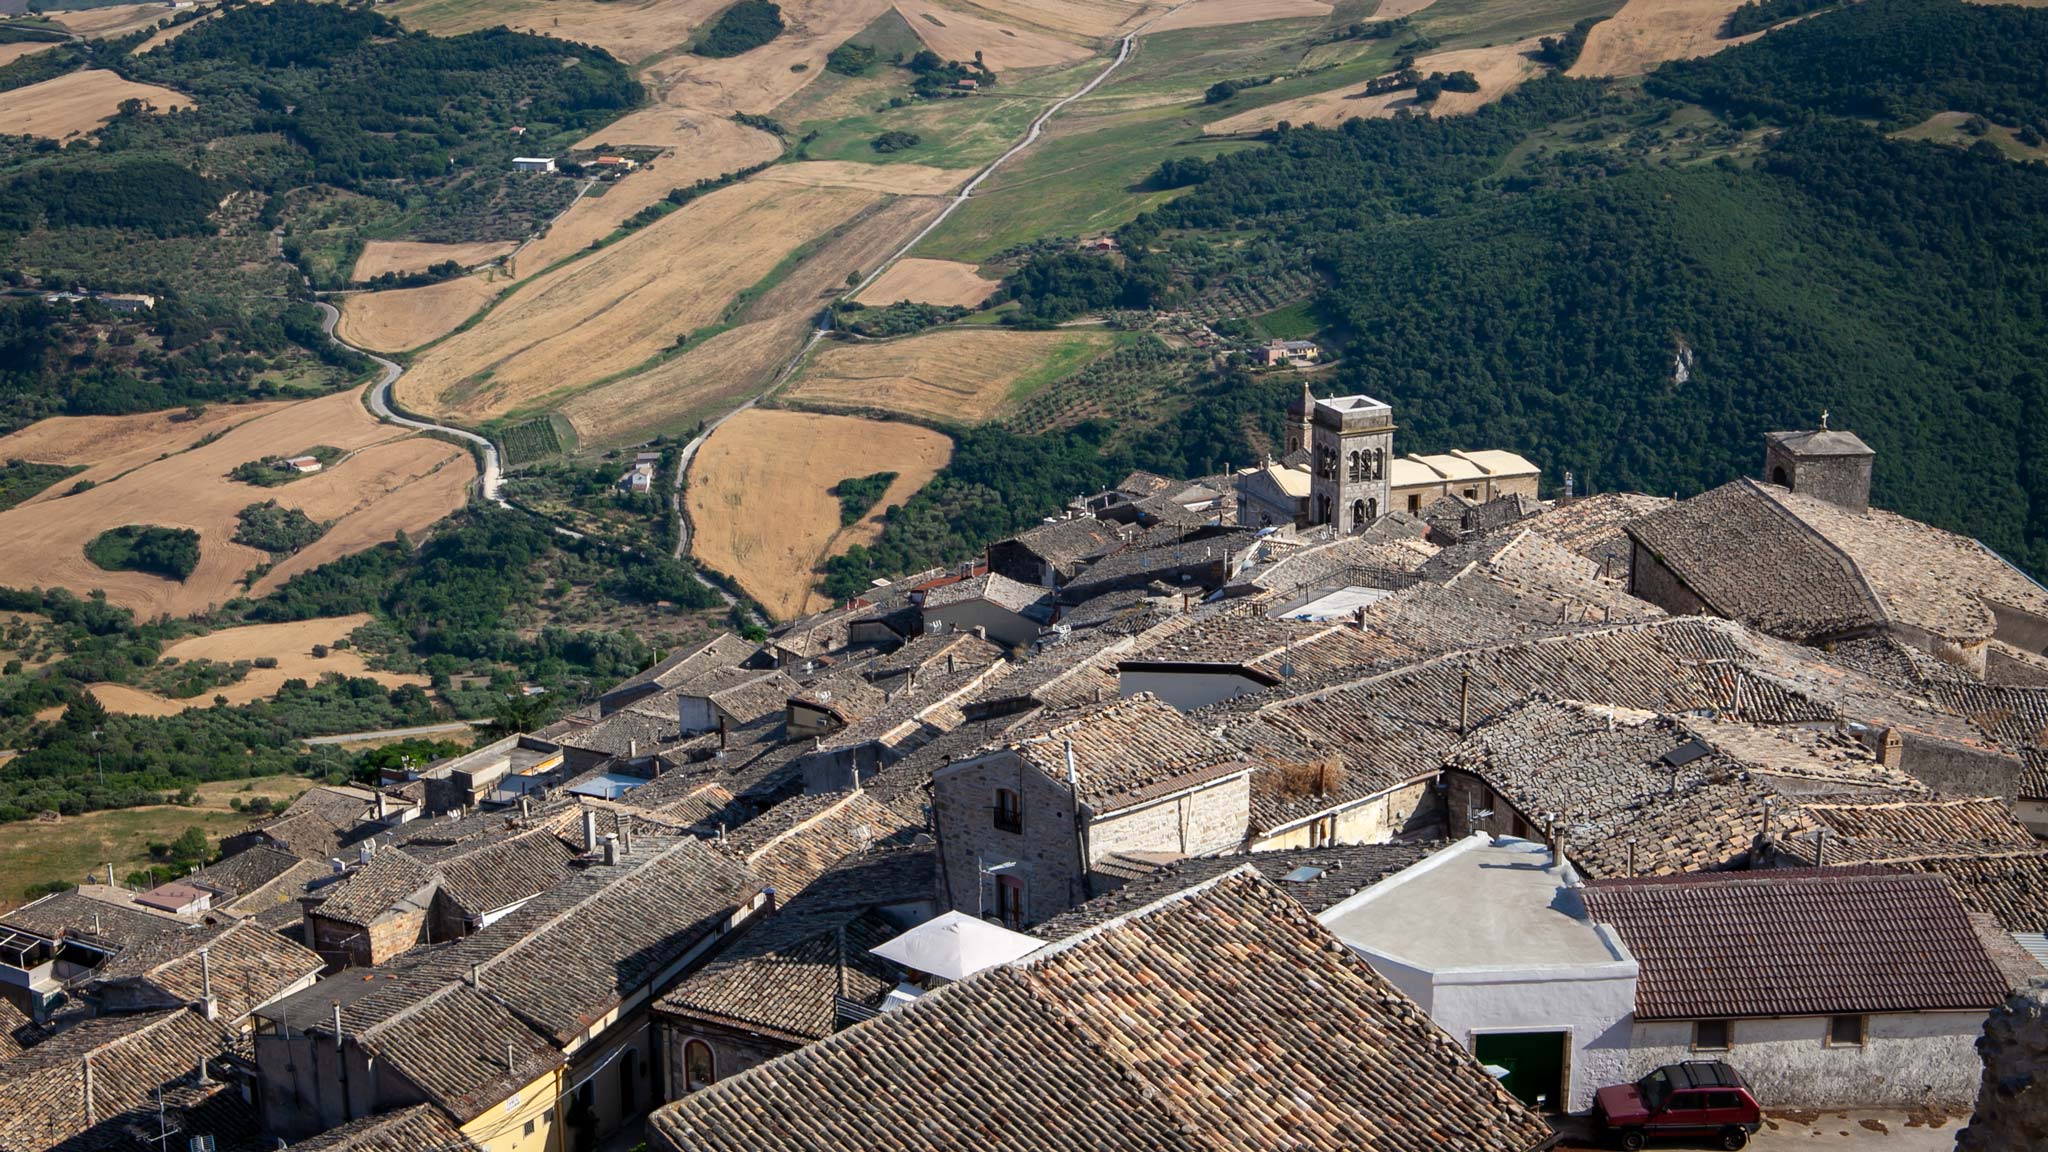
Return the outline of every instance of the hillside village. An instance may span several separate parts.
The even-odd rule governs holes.
[[[675,652],[562,721],[361,786],[323,786],[223,843],[222,860],[150,890],[90,882],[0,916],[0,1148],[115,1148],[208,1136],[214,1148],[564,1150],[957,1147],[1255,1147],[1535,1150],[1583,1127],[1600,1091],[1670,1066],[1725,1060],[1767,1110],[1891,1107],[1977,1118],[1964,1140],[2039,1123],[2038,1093],[1991,1092],[1977,1038],[2039,1017],[2048,950],[2048,592],[1976,542],[1867,506],[1874,453],[1842,429],[1770,434],[1759,473],[1683,501],[1616,493],[1539,501],[1527,462],[1503,450],[1399,456],[1388,405],[1303,393],[1286,457],[1217,477],[1132,475],[963,565],[890,582],[753,644],[728,634]],[[1749,1139],[1740,1123],[1702,1133],[1719,1148]],[[2039,1074],[2043,1055],[1983,1050]]]

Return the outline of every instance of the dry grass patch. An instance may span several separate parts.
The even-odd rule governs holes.
[[[183,410],[116,416],[53,417],[39,421],[0,439],[0,460],[19,460],[83,467],[87,470],[36,495],[27,504],[57,499],[75,484],[85,480],[97,485],[167,455],[182,452],[225,430],[293,406],[290,400],[233,405],[212,405],[197,419],[187,419]]]
[[[31,135],[60,140],[91,132],[118,114],[121,103],[136,98],[159,112],[195,106],[191,97],[167,88],[132,82],[107,69],[84,69],[0,94],[0,134]]]
[[[452,35],[502,24],[511,28],[599,46],[629,64],[688,43],[696,29],[732,2],[729,0],[464,0],[401,0],[387,8],[407,26],[439,35]]]
[[[377,352],[402,352],[447,335],[492,300],[505,286],[505,282],[479,273],[423,287],[351,294],[342,299],[337,334],[348,343]]]
[[[761,173],[756,179],[768,182],[820,187],[846,187],[906,195],[944,195],[952,192],[974,174],[974,169],[949,169],[913,164],[871,164],[847,161],[807,161],[776,166]]]
[[[708,194],[608,248],[527,283],[475,325],[425,352],[399,384],[405,403],[425,413],[481,419],[537,404],[639,366],[693,331],[713,324],[736,295],[759,281],[793,250],[876,202],[876,193],[749,182]]]
[[[1623,76],[1647,73],[1666,61],[1712,55],[1730,47],[1751,41],[1764,32],[1728,39],[1720,37],[1728,18],[1743,0],[1628,0],[1617,14],[1593,27],[1578,59],[1567,73],[1572,77]]]
[[[202,16],[158,31],[134,50],[134,56],[150,52],[190,30],[219,16],[220,11],[217,7]]]
[[[1259,133],[1272,129],[1283,119],[1294,124],[1334,127],[1354,118],[1391,118],[1399,109],[1417,107],[1412,89],[1365,96],[1363,83],[1261,107],[1209,124],[1206,133],[1227,135]],[[1421,73],[1471,71],[1481,86],[1474,93],[1443,92],[1430,108],[1435,115],[1465,114],[1499,99],[1542,71],[1532,55],[1539,41],[1533,38],[1518,43],[1438,53],[1420,58],[1415,65]]]
[[[836,343],[815,354],[787,396],[791,401],[846,408],[878,409],[936,420],[977,423],[991,419],[1010,406],[1020,385],[1030,378],[1073,367],[1106,350],[1114,340],[1100,330],[1017,332],[983,328],[954,328],[881,343]]]
[[[164,650],[159,662],[205,660],[224,664],[268,658],[279,662],[275,668],[251,668],[242,680],[190,698],[174,699],[115,683],[92,684],[90,691],[108,711],[149,716],[171,715],[193,707],[211,707],[217,694],[233,706],[273,697],[288,679],[298,678],[312,683],[327,673],[374,679],[390,688],[410,683],[424,687],[431,682],[424,676],[373,671],[354,649],[332,649],[332,645],[371,620],[367,613],[348,616],[232,628],[180,641]],[[315,657],[311,650],[316,644],[330,647],[326,657]]]
[[[167,8],[154,4],[136,3],[70,11],[48,13],[46,17],[86,39],[101,39],[125,36],[146,27],[153,26],[170,15]]]
[[[1193,1],[1162,17],[1147,28],[1148,33],[1187,28],[1206,27],[1291,18],[1318,18],[1328,16],[1333,6],[1320,0],[1191,0]],[[1377,18],[1391,18],[1377,13]]]
[[[1376,20],[1390,20],[1413,15],[1430,7],[1436,0],[1384,0],[1373,13],[1372,18]]]
[[[58,42],[23,41],[14,43],[0,44],[0,67],[3,67],[27,56],[56,47]]]
[[[321,541],[278,567],[305,566],[389,538],[400,527],[417,534],[461,505],[475,468],[466,450],[378,423],[364,408],[359,390],[273,408],[234,425],[215,441],[144,463],[77,495],[37,500],[0,513],[0,537],[11,545],[0,553],[0,586],[64,587],[82,595],[97,587],[141,617],[192,615],[241,594],[240,578],[269,554],[232,542],[239,509],[266,498],[306,510],[317,519],[338,519]],[[182,583],[135,571],[103,571],[84,557],[84,545],[102,532],[129,523],[193,529],[202,537],[199,567]],[[260,489],[226,478],[232,467],[264,456],[299,451],[320,443],[355,452],[316,476],[280,488]]]
[[[878,306],[904,301],[937,305],[979,306],[1000,286],[1000,282],[983,278],[975,266],[961,262],[910,257],[897,261],[855,298],[860,303]]]
[[[1173,0],[1134,3],[1123,0],[955,0],[958,7],[978,12],[994,22],[1015,28],[1033,28],[1087,41],[1104,39],[1170,7]]]
[[[638,438],[644,430],[717,414],[759,392],[807,337],[811,323],[802,316],[786,316],[734,327],[649,371],[596,388],[572,398],[559,410],[573,425],[580,445],[616,443]]]
[[[828,53],[864,28],[889,8],[889,0],[778,0],[787,29],[768,44],[732,58],[714,59],[684,53],[649,64],[642,74],[667,105],[725,114],[737,111],[766,114],[822,74]],[[801,63],[802,71],[791,70]]]
[[[710,567],[730,575],[775,617],[785,620],[827,606],[813,586],[817,564],[855,544],[871,540],[881,531],[880,509],[904,502],[950,460],[951,442],[943,435],[915,425],[788,411],[751,409],[727,421],[705,443],[692,464],[686,500],[694,530],[693,553]],[[874,515],[850,527],[840,527],[840,501],[827,491],[840,481],[881,471],[898,472]]]
[[[404,274],[424,270],[436,264],[453,261],[465,267],[477,265],[507,254],[517,246],[513,241],[454,243],[436,243],[405,241],[369,241],[351,271],[355,280],[367,280],[386,273]]]
[[[1087,58],[1092,52],[1083,46],[1040,32],[1024,30],[919,0],[901,0],[894,6],[926,46],[946,59],[972,61],[979,50],[987,66],[1000,72],[1014,69],[1054,66]]]

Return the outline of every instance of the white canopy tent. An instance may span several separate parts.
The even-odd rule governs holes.
[[[946,981],[958,980],[995,965],[1007,963],[1045,946],[1046,942],[952,910],[871,949],[872,954]]]

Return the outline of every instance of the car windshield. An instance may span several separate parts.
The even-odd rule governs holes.
[[[1664,1070],[1660,1069],[1644,1077],[1637,1085],[1638,1091],[1646,1111],[1655,1112],[1661,1109],[1670,1091],[1669,1078]]]

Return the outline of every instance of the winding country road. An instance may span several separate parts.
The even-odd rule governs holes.
[[[479,446],[483,462],[481,480],[482,495],[488,501],[506,509],[511,506],[502,498],[502,468],[498,448],[489,438],[461,428],[405,416],[393,408],[390,401],[392,388],[404,372],[403,367],[392,360],[349,344],[334,332],[339,319],[338,309],[323,301],[316,301],[315,305],[323,312],[322,329],[338,345],[369,358],[380,366],[383,372],[368,394],[368,406],[379,419],[404,427],[443,432]]]
[[[876,266],[868,275],[838,298],[843,300],[855,296],[906,255],[966,203],[978,187],[994,173],[1039,140],[1047,123],[1065,107],[1096,89],[1128,60],[1138,36],[1153,24],[1194,0],[1183,0],[1121,37],[1117,55],[1104,69],[1076,91],[1051,105],[1033,121],[1023,139],[991,162],[959,189],[939,214]],[[815,328],[803,346],[792,355],[767,389],[706,425],[703,431],[686,444],[679,454],[671,501],[678,528],[673,555],[680,560],[689,550],[691,527],[680,498],[684,481],[695,455],[709,436],[728,420],[754,407],[761,399],[779,389],[795,372],[819,342],[828,335],[831,311],[827,307],[825,324]]]

